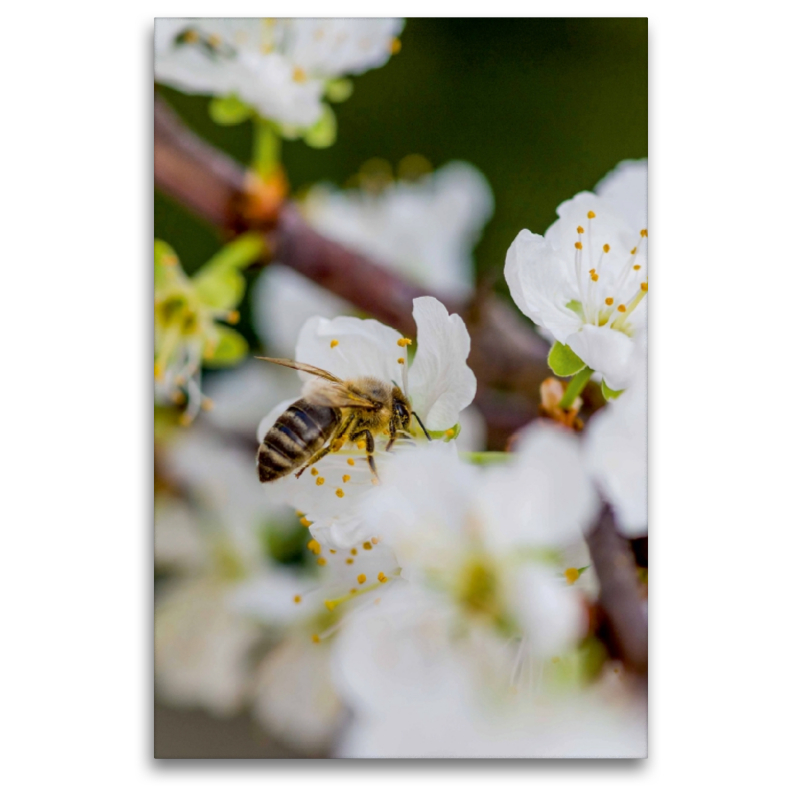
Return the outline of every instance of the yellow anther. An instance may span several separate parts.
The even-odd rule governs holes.
[[[411,344],[412,340],[409,338],[402,337],[404,338],[400,338],[397,342],[398,346],[404,347]]]
[[[317,468],[312,467],[311,471],[311,475],[313,476],[317,476],[319,473]]]
[[[305,513],[301,511],[297,511],[295,512],[298,517],[301,518],[305,516]]]
[[[397,359],[397,363],[402,365],[403,364],[405,363],[405,359],[402,357],[401,357]]]
[[[564,571],[564,576],[569,586],[577,581],[580,576],[579,570],[575,568],[569,568]]]
[[[643,237],[647,237],[648,235],[648,231],[647,229],[643,229],[640,231],[640,235]]]
[[[599,281],[599,277],[597,273],[593,273],[592,275],[591,273],[591,280],[595,282]]]
[[[192,416],[186,413],[182,413],[179,418],[179,424],[185,427],[190,425],[192,421]]]
[[[319,557],[317,560],[317,564],[320,566],[324,566],[327,564],[327,560],[323,557]]]
[[[204,410],[209,411],[213,409],[214,405],[213,401],[209,398],[202,398],[201,404],[201,408]]]
[[[350,552],[352,556],[356,556],[358,553],[357,549],[356,548],[352,548]]]
[[[304,517],[299,520],[299,521],[301,525],[305,527],[310,528],[313,523],[306,518]]]
[[[604,253],[608,253],[610,250],[610,245],[608,244],[604,244],[603,247],[603,251]]]
[[[337,488],[335,492],[336,496],[340,498],[344,497],[344,492],[341,488]]]
[[[337,603],[335,601],[327,600],[324,603],[328,611],[332,612],[336,607]]]
[[[349,482],[351,480],[351,476],[347,474],[344,474],[342,477],[342,481],[345,483]]]
[[[575,248],[578,250],[582,250],[582,249],[583,246],[581,242],[575,242]]]
[[[588,219],[592,219],[596,217],[596,215],[594,211],[590,210],[589,212],[588,210],[587,217]]]
[[[197,31],[189,29],[183,34],[183,38],[186,43],[193,43],[197,42],[199,37]]]
[[[338,552],[334,549],[330,549],[330,553],[335,555]]]
[[[325,483],[325,478],[321,476],[318,476],[316,480],[316,485],[321,486]]]
[[[365,583],[366,579],[366,575],[362,573],[357,576],[357,580],[359,584],[361,584]]]
[[[390,51],[393,56],[399,53],[401,49],[401,41],[396,37],[392,39],[390,46]]]
[[[350,565],[354,563],[354,559],[350,557],[349,556],[346,560],[346,564]]]
[[[372,543],[368,541],[363,543],[363,548],[368,551],[372,549]]]
[[[617,308],[618,311],[622,313],[623,313],[626,311],[626,307],[624,304],[620,304]]]
[[[184,398],[184,394],[179,390],[172,393],[171,398],[174,404],[178,404],[182,402]]]
[[[298,604],[300,603],[302,599],[301,594],[300,596],[299,594],[294,596],[294,603]]]
[[[216,48],[221,44],[221,40],[219,36],[215,34],[211,34],[208,38],[208,43],[212,48]]]
[[[332,348],[334,348],[339,345],[339,341],[335,339],[333,339],[332,341],[331,339],[330,346]]]
[[[450,428],[445,431],[445,436],[449,437],[447,438],[452,438],[455,434],[455,429],[451,428]]]
[[[351,588],[348,592],[352,595],[357,594],[358,590],[355,588]]]
[[[583,234],[584,232],[584,228],[581,226],[577,226],[577,233],[579,234]]]
[[[387,581],[388,579],[386,576],[383,572],[379,572],[377,577],[378,581],[382,583]]]
[[[646,282],[644,282],[640,284],[640,287],[642,291],[647,291],[648,289],[648,283]]]
[[[355,466],[355,462],[353,458],[348,458],[347,460],[347,464],[351,466]]]
[[[358,440],[357,445],[358,449],[362,450],[366,449],[366,442],[363,440]]]
[[[316,555],[319,555],[321,551],[321,546],[317,540],[311,539],[307,544],[307,548]]]
[[[380,542],[380,538],[378,537],[372,537],[370,541],[373,543],[371,544],[377,544]]]
[[[305,82],[306,78],[306,72],[300,67],[298,66],[293,69],[292,78],[295,82],[300,83]]]
[[[633,266],[633,270],[635,271],[639,271],[641,269],[641,265],[639,264],[637,264]]]
[[[613,301],[614,302],[612,297],[609,297],[605,298],[605,304],[609,306],[613,305]]]
[[[238,310],[232,310],[228,312],[226,319],[229,324],[235,324],[239,322],[240,318],[240,314]]]
[[[635,255],[637,253],[637,249],[635,246],[630,252],[631,255]]]
[[[320,638],[317,634],[315,634],[311,636],[311,641],[316,644],[320,643]]]

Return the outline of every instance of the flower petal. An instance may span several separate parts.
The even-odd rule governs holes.
[[[409,391],[414,409],[429,429],[440,431],[457,424],[459,412],[470,404],[476,393],[476,378],[466,363],[470,348],[470,338],[463,320],[456,314],[449,315],[444,305],[431,296],[414,299],[414,318],[417,324],[418,349],[409,373]]]
[[[621,332],[606,326],[585,325],[580,331],[569,336],[566,342],[572,349],[587,365],[601,374],[610,388],[618,390],[627,388],[633,376],[635,343],[632,339]]]

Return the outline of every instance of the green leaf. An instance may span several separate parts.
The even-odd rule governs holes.
[[[216,97],[212,99],[209,105],[209,114],[212,120],[217,124],[227,126],[240,124],[253,116],[254,112],[252,108],[240,100],[234,93],[225,97]]]
[[[326,86],[326,96],[332,102],[337,103],[345,101],[352,95],[354,87],[352,80],[344,78],[329,81]]]
[[[309,146],[320,149],[329,147],[335,142],[337,133],[337,125],[335,113],[329,105],[324,104],[323,114],[318,121],[304,133],[304,140]]]
[[[624,390],[614,390],[607,386],[607,385],[604,379],[601,384],[601,389],[604,399],[609,400],[618,398],[622,394]]]
[[[248,348],[247,341],[237,331],[222,325],[214,325],[215,331],[219,338],[216,348],[211,356],[203,360],[204,365],[211,367],[227,367],[235,365],[247,354]]]
[[[574,375],[583,369],[585,366],[584,362],[575,354],[569,346],[556,341],[553,345],[548,356],[548,364],[554,373],[560,377],[568,377]]]
[[[240,271],[254,262],[262,252],[263,242],[261,236],[255,233],[248,233],[239,237],[218,251],[194,276],[192,280],[198,296],[203,303],[214,308],[234,309],[241,300],[245,287],[245,281]]]

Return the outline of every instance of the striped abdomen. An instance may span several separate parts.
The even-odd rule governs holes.
[[[304,400],[300,399],[288,408],[268,431],[258,451],[258,474],[261,482],[269,482],[284,476],[301,467],[312,456],[321,449],[334,430],[341,414],[337,409],[310,404]]]

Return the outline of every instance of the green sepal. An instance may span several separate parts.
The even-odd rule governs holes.
[[[304,142],[310,146],[319,149],[330,147],[335,142],[337,133],[337,125],[335,113],[329,105],[323,104],[323,112],[319,120],[303,134]]]
[[[251,118],[254,113],[252,107],[246,104],[238,98],[234,93],[225,97],[216,97],[212,99],[209,105],[209,114],[212,120],[219,125],[228,126],[240,124]]]
[[[575,313],[582,319],[584,315],[583,312],[583,306],[581,302],[577,300],[571,300],[565,304],[567,309],[571,310]]]
[[[325,93],[328,100],[335,103],[346,101],[353,94],[354,85],[352,81],[344,78],[329,81],[326,86]]]
[[[155,239],[154,242],[154,284],[156,290],[164,287],[168,282],[168,278],[167,267],[171,265],[178,265],[179,263],[176,253],[165,241]]]
[[[553,345],[548,356],[548,364],[556,376],[563,377],[569,377],[575,375],[585,367],[585,363],[575,354],[569,346],[556,341]]]
[[[601,384],[601,391],[604,399],[609,400],[618,398],[625,390],[614,390],[607,386],[607,385],[604,379]]]
[[[437,431],[427,430],[432,439],[443,439],[446,441],[453,441],[459,437],[461,430],[461,426],[458,421],[455,425],[448,429],[441,431]],[[452,435],[448,435],[448,431],[453,431]]]
[[[247,341],[236,331],[226,326],[217,324],[213,327],[218,338],[216,348],[211,356],[203,359],[204,365],[217,368],[230,367],[241,361],[248,351]]]
[[[249,233],[239,237],[218,251],[193,277],[193,283],[199,299],[205,304],[213,308],[232,309],[239,305],[245,290],[245,281],[240,271],[256,261],[263,249],[263,242],[259,234]]]

